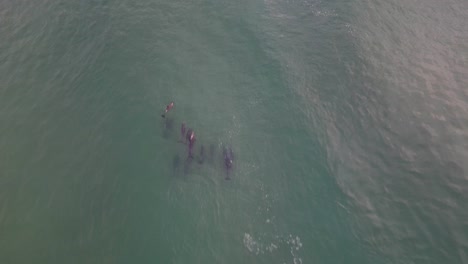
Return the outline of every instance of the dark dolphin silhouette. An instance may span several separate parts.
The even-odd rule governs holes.
[[[168,139],[173,131],[173,126],[174,120],[171,118],[165,118],[164,120],[164,124],[163,137]]]
[[[215,148],[214,144],[211,144],[209,150],[209,161],[212,162],[213,162],[213,160],[215,152]]]
[[[201,164],[203,163],[205,158],[204,151],[204,146],[202,145],[200,149],[200,153],[198,159],[198,163]]]
[[[192,153],[193,149],[196,139],[195,134],[192,129],[188,129],[186,136],[186,138],[189,142],[188,153],[189,151],[188,158],[193,158],[193,154]]]
[[[224,160],[224,164],[226,171],[227,175],[226,176],[226,180],[230,180],[229,174],[233,166],[233,161],[234,159],[231,146],[228,148],[224,147],[223,154]]]
[[[186,142],[189,141],[190,141],[190,136],[192,135],[193,131],[191,128],[188,128],[187,133],[186,131],[185,138]]]
[[[173,108],[174,104],[174,102],[169,102],[171,103],[167,105],[165,110],[164,114],[160,115],[164,118],[165,118],[165,114],[170,110]]]
[[[181,125],[181,131],[180,129],[181,135],[181,142],[185,144],[186,144],[186,139],[184,142],[184,139],[186,135],[186,127],[184,121]]]
[[[176,176],[180,166],[180,159],[179,155],[176,154],[173,158],[173,167],[172,165],[173,169],[173,175]]]

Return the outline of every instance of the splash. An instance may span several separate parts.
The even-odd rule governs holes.
[[[284,238],[277,236],[271,241],[264,243],[262,243],[260,238],[255,239],[253,236],[248,233],[244,233],[243,243],[246,248],[252,253],[256,255],[260,255],[272,253],[276,251],[281,248],[288,248],[292,258],[292,263],[297,264],[302,264],[302,259],[299,255],[299,251],[300,251],[303,245],[301,241],[299,236],[294,236],[290,234]]]
[[[244,233],[244,237],[243,241],[244,245],[250,252],[256,254],[257,256],[260,252],[263,253],[263,252],[261,249],[261,247],[258,242],[254,240],[250,234],[246,233]]]

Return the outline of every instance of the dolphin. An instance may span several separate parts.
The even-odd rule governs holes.
[[[165,114],[170,110],[173,108],[174,104],[174,102],[169,102],[171,103],[167,105],[165,110],[164,114],[160,115],[164,118],[165,118]]]
[[[209,161],[212,162],[213,162],[213,160],[215,152],[215,148],[214,144],[210,144],[209,153]]]
[[[172,166],[173,170],[173,174],[174,176],[176,175],[178,170],[180,166],[180,160],[179,155],[175,155],[173,158],[173,162]]]
[[[185,138],[186,142],[191,140],[190,139],[190,138],[193,132],[194,131],[190,128],[188,128],[187,133],[186,131]]]
[[[193,158],[193,154],[192,153],[194,146],[196,140],[194,136],[192,140],[190,140],[189,145],[189,157]]]
[[[186,134],[186,127],[184,121],[181,125],[181,131],[180,129],[181,135],[181,141],[179,141],[183,143],[186,144],[186,140],[184,143],[184,138]]]
[[[205,158],[204,151],[204,146],[202,145],[200,149],[200,155],[199,153],[198,163],[201,164],[203,163]]]
[[[169,138],[173,130],[173,126],[174,120],[171,118],[165,118],[164,120],[164,124],[163,137],[165,138]]]
[[[230,180],[229,173],[232,168],[233,164],[233,156],[232,149],[231,147],[227,148],[225,146],[223,152],[224,161],[224,165],[227,173],[226,180]]]
[[[190,129],[187,131],[186,138],[189,142],[189,154],[188,158],[193,158],[193,156],[192,152],[196,139],[195,134],[192,129]]]

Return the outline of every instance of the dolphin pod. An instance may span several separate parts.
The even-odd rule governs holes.
[[[194,154],[196,138],[195,131],[191,128],[187,127],[185,122],[181,122],[179,143],[180,142],[186,145],[188,144],[187,148],[188,152],[186,167],[190,164],[190,161],[194,159]],[[222,154],[223,160],[223,165],[226,172],[225,180],[230,180],[232,172],[234,161],[233,151],[231,146],[228,147],[224,146]],[[197,160],[198,164],[203,164],[206,157],[205,148],[203,144],[199,147],[199,152]],[[211,164],[215,153],[215,145],[210,143],[209,150],[208,159]],[[164,119],[167,113],[174,107],[174,102],[170,102],[166,107],[165,112],[161,115]],[[173,160],[173,167],[174,173],[179,166],[179,158],[177,155]],[[166,123],[169,121],[166,119]]]

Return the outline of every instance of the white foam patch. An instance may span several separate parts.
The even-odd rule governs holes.
[[[278,248],[278,246],[272,243],[270,243],[270,245],[265,248],[270,252],[272,252]]]
[[[244,233],[244,237],[243,242],[245,247],[251,252],[257,255],[260,253],[260,247],[258,242],[254,240],[250,234],[246,233]]]
[[[299,255],[299,251],[300,251],[303,245],[301,241],[299,236],[294,236],[290,234],[285,238],[278,236],[274,236],[276,237],[271,240],[275,240],[268,242],[264,243],[260,242],[262,239],[256,239],[251,235],[245,232],[243,240],[244,245],[249,251],[249,252],[253,253],[257,255],[262,254],[266,254],[274,252],[282,246],[289,248],[289,251],[292,257],[293,264],[302,264],[302,259]]]
[[[293,258],[293,260],[294,264],[302,264],[302,259],[298,256],[298,252],[302,247],[302,242],[301,242],[299,237],[298,236],[294,237],[290,234],[288,240],[287,239],[287,244],[290,245],[290,252]]]

